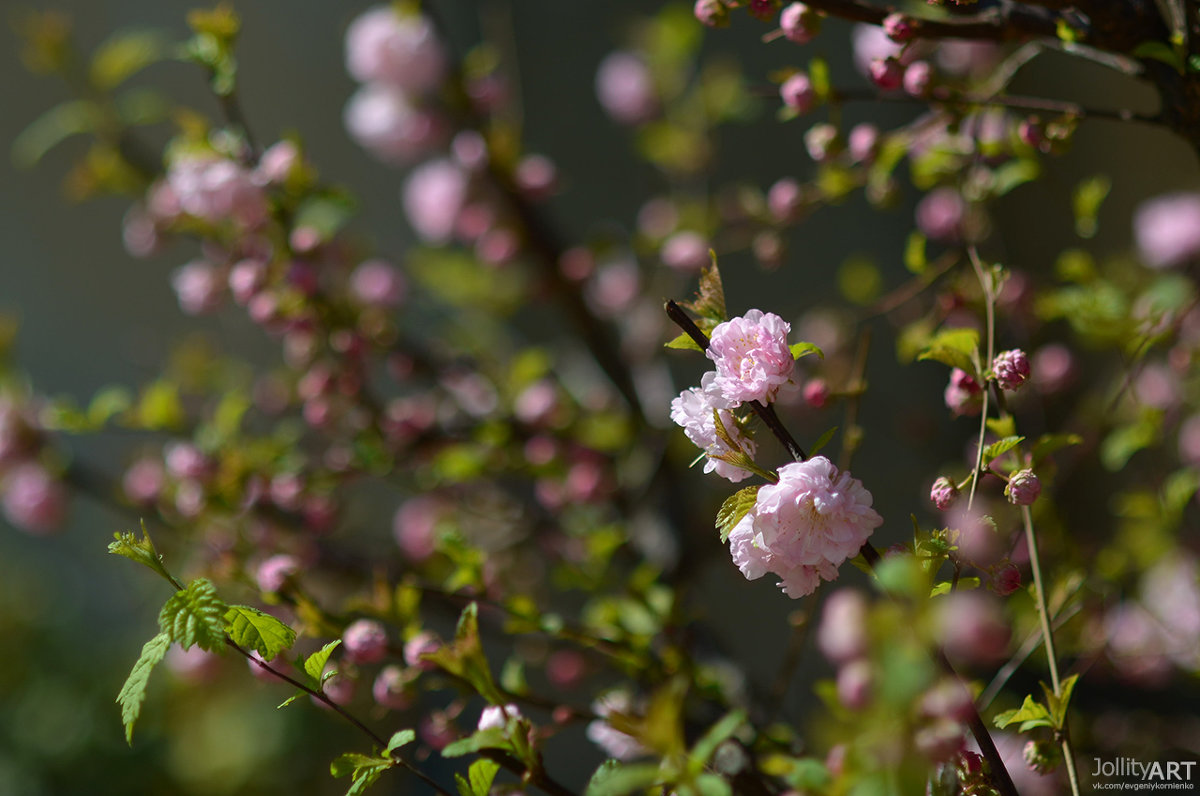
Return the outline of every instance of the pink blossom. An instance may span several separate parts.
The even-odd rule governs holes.
[[[861,593],[850,589],[840,589],[829,596],[824,603],[821,620],[817,632],[817,645],[826,658],[836,664],[841,665],[865,656],[868,649],[867,620],[867,603]]]
[[[1158,197],[1145,202],[1138,208],[1134,218],[1134,229],[1137,245],[1143,259],[1150,267],[1161,268],[1180,265],[1200,255],[1200,193],[1180,192]]]
[[[735,483],[750,476],[752,472],[715,457],[733,452],[718,435],[714,415],[715,411],[729,436],[748,456],[753,457],[756,452],[756,446],[752,439],[745,436],[728,410],[728,403],[722,396],[715,386],[716,374],[711,371],[703,375],[700,388],[694,387],[684,391],[672,401],[671,419],[683,428],[689,439],[706,453],[705,472],[713,472]]]
[[[809,76],[801,71],[787,78],[780,86],[780,95],[785,105],[802,114],[812,109],[816,99],[816,92]]]
[[[513,413],[516,418],[527,425],[540,425],[548,422],[558,406],[558,393],[553,381],[549,379],[541,379],[523,390],[516,398],[513,405]]]
[[[231,221],[243,228],[255,228],[266,220],[268,213],[266,197],[260,186],[256,185],[250,173],[232,160],[214,155],[195,155],[177,158],[168,169],[167,180],[182,212],[211,223]]]
[[[808,406],[814,409],[821,409],[827,405],[830,395],[830,390],[829,386],[825,380],[820,378],[813,378],[804,385],[802,394],[805,402]]]
[[[436,664],[423,658],[424,655],[433,653],[441,648],[442,642],[436,635],[428,631],[422,631],[411,637],[405,644],[403,650],[404,661],[410,666],[422,670],[430,671],[438,668]]]
[[[823,162],[835,154],[840,148],[838,129],[834,125],[827,123],[818,123],[805,132],[803,139],[805,148],[811,158],[817,162]]]
[[[393,522],[393,535],[402,552],[410,561],[417,563],[427,560],[436,551],[435,532],[436,526],[444,511],[443,505],[435,498],[428,496],[419,496],[406,501],[396,512]]]
[[[254,295],[266,284],[267,276],[267,264],[258,259],[245,259],[234,264],[230,269],[227,281],[235,302],[241,305],[247,304]]]
[[[669,267],[678,271],[698,271],[709,262],[709,245],[706,239],[697,232],[689,230],[684,230],[675,233],[665,240],[660,253],[662,262]]]
[[[215,465],[210,458],[190,442],[172,442],[165,447],[165,460],[168,471],[176,478],[202,480],[207,478],[211,475]]]
[[[378,6],[367,11],[354,20],[348,28],[346,35],[346,70],[359,82],[382,81],[405,91],[424,92],[436,86],[445,73],[446,56],[430,20],[422,15],[398,13],[392,6]]]
[[[1031,469],[1023,469],[1013,474],[1005,488],[1005,494],[1011,503],[1022,506],[1028,506],[1035,502],[1041,491],[1041,484],[1036,474]]]
[[[409,97],[393,87],[376,83],[363,85],[352,97],[345,107],[343,121],[348,133],[358,144],[385,162],[402,164],[410,162],[429,152],[443,140],[446,134],[446,123],[435,113],[413,104]]]
[[[961,240],[963,223],[966,213],[966,205],[961,195],[954,188],[942,187],[929,192],[918,204],[916,210],[916,223],[921,232],[931,239],[942,242],[952,243]]]
[[[947,654],[953,659],[985,664],[994,662],[1004,657],[1008,650],[1011,630],[995,599],[979,591],[965,592],[959,591],[942,598],[937,615],[937,637]]]
[[[294,556],[286,554],[276,554],[263,561],[258,567],[255,573],[255,580],[260,590],[264,592],[272,593],[280,591],[289,579],[299,571],[299,563]]]
[[[649,120],[658,110],[658,99],[651,74],[646,64],[640,57],[629,52],[618,51],[610,54],[601,62],[596,75],[595,88],[600,104],[617,121],[628,124],[637,124]]]
[[[903,43],[911,39],[915,33],[915,30],[912,19],[903,14],[897,12],[888,15],[883,21],[882,26],[884,32],[893,42]]]
[[[0,486],[3,490],[3,508],[6,517],[14,526],[34,534],[42,534],[57,530],[64,518],[67,495],[61,484],[39,465],[32,463],[19,464],[8,472]]]
[[[480,731],[491,729],[504,729],[507,725],[509,719],[520,719],[524,717],[516,704],[510,703],[503,706],[491,705],[482,710],[476,729]]]
[[[767,203],[770,214],[775,221],[782,223],[794,221],[797,217],[803,205],[804,196],[799,184],[794,178],[782,178],[774,183],[767,192]]]
[[[944,399],[947,406],[955,416],[966,416],[978,414],[981,410],[982,404],[982,389],[973,377],[956,367],[951,373],[950,381],[944,392]]]
[[[126,471],[122,480],[122,488],[124,493],[131,501],[141,504],[149,504],[157,499],[164,484],[164,471],[161,461],[152,457],[142,457],[135,461]]]
[[[759,401],[765,403],[772,401],[780,388],[789,382],[795,370],[795,363],[787,342],[790,325],[774,314],[752,309],[744,315],[719,324],[712,331],[707,355],[715,364],[717,373],[711,385],[730,403],[729,409],[747,401]]]
[[[956,486],[949,478],[943,477],[939,477],[933,484],[930,497],[936,508],[942,511],[946,510],[951,506],[958,495],[958,490]]]
[[[284,183],[300,163],[300,152],[296,142],[289,140],[283,140],[274,144],[263,152],[256,167],[252,173],[252,181],[256,184],[261,186]]]
[[[861,710],[869,704],[872,690],[873,680],[870,664],[865,660],[860,659],[851,662],[839,668],[836,680],[836,687],[838,698],[842,705],[852,710]]]
[[[406,290],[405,280],[400,272],[390,263],[380,260],[368,260],[357,266],[350,276],[349,286],[351,294],[359,301],[368,306],[393,307],[397,305],[403,300]]]
[[[864,75],[869,75],[871,63],[875,60],[898,56],[903,48],[889,38],[880,26],[865,24],[857,24],[853,27],[851,35],[854,54],[854,62],[859,72]]]
[[[380,622],[370,619],[359,619],[350,624],[343,632],[343,648],[349,661],[360,664],[373,663],[383,659],[387,653],[387,638],[386,631]]]
[[[893,91],[902,87],[905,68],[896,57],[889,57],[882,59],[877,59],[871,62],[869,69],[869,75],[873,83],[883,91]]]
[[[446,243],[453,233],[456,220],[465,202],[468,187],[466,174],[457,164],[447,159],[438,159],[424,163],[410,174],[403,187],[403,206],[410,224],[420,237],[432,243]]]
[[[1049,394],[1063,390],[1073,381],[1076,373],[1075,357],[1067,346],[1057,343],[1052,343],[1037,350],[1033,356],[1031,366],[1032,377],[1040,392]]]
[[[223,294],[224,285],[215,267],[206,262],[197,260],[188,263],[172,272],[171,282],[182,311],[190,315],[197,315],[211,312],[219,308]]]
[[[514,171],[513,178],[515,185],[528,197],[534,199],[543,199],[553,194],[557,186],[558,178],[557,168],[552,160],[545,156],[536,154],[524,156],[519,162]]]
[[[372,696],[376,703],[383,707],[394,710],[404,710],[411,706],[413,698],[407,687],[412,678],[406,674],[404,669],[398,665],[392,664],[382,668],[372,684]]]
[[[122,241],[127,252],[134,257],[143,258],[151,256],[161,248],[163,240],[154,217],[142,206],[136,204],[131,206],[124,216],[122,228]]]
[[[1024,351],[1019,348],[1002,352],[995,357],[992,367],[1001,388],[1010,391],[1018,389],[1029,379],[1031,371],[1028,359]]]
[[[838,565],[858,552],[882,519],[871,507],[872,497],[859,481],[840,471],[825,457],[818,456],[803,462],[787,464],[778,470],[779,482],[760,487],[754,509],[747,514],[730,535],[731,551],[745,577],[753,579],[770,570],[781,577],[780,585],[789,596],[796,598],[813,592],[821,580],[836,580]]]
[[[780,27],[786,38],[799,44],[805,44],[812,40],[820,31],[821,23],[821,16],[803,3],[793,2],[784,8],[779,17]]]
[[[910,95],[920,97],[924,96],[929,92],[934,76],[931,65],[927,61],[919,60],[908,65],[904,72],[903,83],[904,91]]]
[[[606,317],[611,317],[625,311],[637,297],[640,283],[638,270],[635,263],[627,259],[619,259],[604,264],[596,268],[585,290],[585,298],[597,313]]]
[[[612,758],[624,761],[633,759],[647,754],[647,750],[637,739],[615,728],[605,720],[614,713],[627,714],[632,708],[632,701],[628,693],[621,691],[614,691],[603,695],[592,704],[592,709],[600,718],[589,723],[586,730],[586,736]]]
[[[656,197],[647,201],[639,208],[636,219],[637,227],[639,232],[649,238],[658,239],[664,238],[677,228],[679,221],[679,210],[675,203],[664,197]]]
[[[869,162],[874,158],[878,148],[879,130],[875,125],[868,123],[861,123],[854,126],[849,132],[847,142],[848,149],[851,159],[856,162]]]
[[[722,0],[696,0],[693,10],[694,15],[699,22],[709,27],[725,27],[728,23],[728,9]]]
[[[221,657],[196,645],[185,650],[178,644],[173,644],[168,650],[164,661],[169,669],[183,681],[194,683],[208,682],[216,677],[220,669]]]

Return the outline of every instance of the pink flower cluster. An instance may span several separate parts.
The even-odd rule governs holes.
[[[64,519],[67,497],[65,488],[39,461],[43,440],[33,412],[14,398],[0,395],[0,493],[5,517],[15,526],[30,533],[39,534],[51,532],[57,529]]]
[[[734,562],[748,579],[757,579],[770,571],[780,576],[780,586],[790,597],[797,598],[812,593],[822,580],[836,580],[840,564],[858,552],[882,519],[872,508],[872,497],[859,481],[839,470],[825,457],[818,456],[806,461],[788,464],[779,469],[779,482],[761,487],[754,508],[730,531],[729,542]]]
[[[401,13],[391,6],[379,6],[369,10],[352,22],[346,33],[346,70],[363,85],[346,106],[344,120],[347,129],[356,141],[382,160],[401,163],[408,162],[428,152],[445,139],[448,126],[443,117],[424,100],[444,77],[447,63],[444,50],[429,19],[421,15]]]
[[[729,409],[729,402],[712,386],[716,375],[710,371],[703,376],[700,388],[694,387],[684,391],[672,401],[671,419],[683,428],[688,438],[706,453],[707,460],[704,472],[713,472],[736,483],[751,475],[749,471],[718,458],[733,452],[717,434],[716,421],[718,417],[729,436],[741,449],[744,453],[752,458],[757,450],[754,441],[743,433]]]

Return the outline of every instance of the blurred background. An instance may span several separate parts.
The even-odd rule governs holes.
[[[184,669],[156,674],[132,750],[124,742],[114,698],[142,642],[151,635],[165,586],[103,551],[114,530],[131,528],[131,518],[76,498],[64,533],[43,539],[0,526],[0,794],[250,794],[343,792],[326,772],[333,749],[354,748],[358,740],[323,711],[302,704],[279,713],[280,689],[254,680],[237,660],[208,675],[223,685],[193,690]],[[66,202],[60,182],[83,145],[70,140],[30,171],[0,157],[0,311],[20,321],[16,355],[38,392],[85,399],[107,384],[142,383],[159,369],[175,340],[197,333],[252,360],[271,358],[273,348],[246,320],[227,313],[199,320],[180,314],[168,274],[192,254],[177,246],[144,260],[130,257],[121,244],[124,199]],[[567,241],[582,240],[598,228],[631,236],[641,203],[664,188],[663,176],[634,156],[630,132],[607,117],[594,97],[595,69],[607,53],[625,44],[636,19],[660,5],[632,0],[473,2],[439,2],[460,51],[487,35],[505,41],[515,64],[527,146],[552,158],[563,176],[563,189],[547,210]],[[345,135],[342,111],[355,86],[342,65],[345,26],[369,4],[259,1],[236,4],[244,25],[238,52],[242,97],[252,127],[264,141],[297,131],[326,179],[350,187],[362,201],[352,232],[397,257],[414,241],[399,208],[403,170],[383,168]],[[1008,195],[993,210],[997,247],[989,255],[1029,272],[1047,269],[1071,239],[1071,191],[1083,178],[1107,173],[1114,186],[1089,249],[1113,254],[1129,249],[1131,210],[1149,195],[1200,184],[1196,153],[1164,131],[1144,125],[1084,122],[1068,155],[1045,160],[1045,177]],[[904,185],[895,209],[883,215],[857,197],[817,213],[790,232],[782,268],[766,270],[746,250],[729,252],[721,262],[731,313],[757,305],[796,321],[822,306],[845,303],[834,275],[849,258],[868,258],[888,288],[906,278],[901,256],[919,194]],[[936,411],[945,371],[932,365],[900,367],[886,332],[870,350],[868,394],[859,420],[868,432],[854,466],[884,516],[904,518],[924,500],[897,471],[918,474],[926,485],[943,461],[960,459],[974,420],[949,421]],[[726,53],[739,64],[760,102],[744,122],[723,127],[707,180],[765,187],[784,174],[808,179],[815,168],[801,145],[804,122],[778,123],[771,72],[797,60],[786,42],[761,43],[763,28],[741,17],[730,30],[706,34],[705,53]],[[763,631],[785,625],[795,605],[779,597],[769,578],[748,585],[725,561],[704,576],[722,596],[715,611],[725,646],[744,650],[749,677],[769,683],[786,648],[786,634]],[[1148,88],[1096,65],[1050,53],[1022,70],[1014,90],[1102,107],[1153,111],[1156,100]],[[133,27],[162,29],[184,39],[187,3],[120,0],[68,0],[38,4],[70,14],[79,46],[87,53],[113,32]],[[65,85],[23,70],[14,37],[0,51],[0,149],[6,151],[28,122],[69,95]],[[168,61],[133,79],[216,115],[216,107],[196,66]],[[835,86],[865,86],[850,60],[849,26],[833,20],[810,50],[829,59]],[[78,442],[79,458],[115,472],[126,443],[116,431]],[[846,110],[847,122],[871,120],[884,129],[918,113],[909,105],[860,103]],[[1149,703],[1150,718],[1185,709],[1193,742],[1199,736],[1194,685],[1179,703],[1167,696]],[[670,351],[679,389],[697,380],[704,363]],[[877,547],[904,539],[906,521],[888,521]],[[808,689],[794,686],[787,696],[789,711],[807,704]],[[583,774],[600,759],[593,750],[579,750]],[[21,6],[10,1],[4,11],[14,20]],[[846,567],[843,578],[853,583],[862,576]],[[1080,501],[1101,501],[1081,486]]]

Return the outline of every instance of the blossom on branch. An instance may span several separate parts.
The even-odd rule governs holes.
[[[790,325],[774,314],[752,309],[744,315],[719,324],[713,329],[706,355],[716,364],[716,376],[712,384],[730,404],[730,409],[748,401],[772,402],[780,388],[789,383],[795,368],[794,359],[787,342]]]
[[[882,519],[871,507],[873,498],[860,481],[839,470],[825,457],[819,456],[805,461],[788,464],[779,469],[779,482],[761,487],[758,493],[755,506],[730,533],[729,540],[734,562],[748,579],[757,579],[769,571],[781,576],[780,586],[790,597],[797,598],[812,593],[822,580],[836,580],[839,565],[858,552]]]
[[[704,472],[713,472],[735,483],[751,475],[749,471],[718,458],[734,452],[717,432],[716,421],[718,416],[728,436],[747,456],[754,457],[756,446],[753,440],[743,435],[729,409],[729,404],[714,386],[716,374],[710,371],[703,376],[700,388],[694,387],[684,391],[672,401],[671,419],[683,428],[688,438],[705,452],[707,459]]]

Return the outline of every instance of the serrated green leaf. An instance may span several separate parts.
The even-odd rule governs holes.
[[[74,100],[58,104],[44,113],[27,126],[14,140],[11,151],[14,164],[22,168],[28,168],[37,164],[51,149],[72,136],[94,131],[98,124],[98,114],[93,103],[82,100]]]
[[[819,451],[823,449],[829,442],[839,428],[835,426],[824,432],[809,448],[809,458],[817,455]]]
[[[404,729],[396,732],[392,735],[385,750],[385,754],[390,754],[397,749],[415,741],[416,737],[415,731],[411,729]]]
[[[138,539],[133,532],[114,533],[115,541],[110,543],[107,549],[110,554],[120,555],[147,567],[171,581],[171,577],[164,567],[161,556],[157,551],[143,521],[141,524],[142,538]]]
[[[719,745],[733,735],[741,727],[747,722],[746,712],[739,710],[733,710],[709,728],[705,733],[694,745],[689,755],[689,768],[694,772],[698,773],[706,766]]]
[[[385,771],[392,767],[392,761],[355,753],[345,753],[331,762],[330,771],[333,777],[340,778],[349,775],[352,780],[350,788],[346,791],[346,796],[360,796],[370,785],[374,784]]]
[[[467,754],[475,753],[482,749],[498,749],[511,750],[513,745],[507,736],[504,729],[499,727],[494,727],[478,731],[467,737],[452,742],[443,748],[441,752],[442,756],[448,758],[460,757]]]
[[[1081,182],[1075,189],[1073,193],[1073,205],[1076,234],[1083,238],[1091,238],[1096,234],[1098,227],[1098,215],[1100,207],[1110,192],[1112,185],[1111,181],[1106,175],[1097,175]]]
[[[144,644],[140,655],[123,685],[116,700],[121,707],[121,717],[125,730],[127,742],[132,745],[133,727],[139,715],[145,695],[149,677],[154,667],[162,660],[171,644],[171,638],[165,633],[160,633]]]
[[[134,30],[116,34],[101,45],[93,57],[89,69],[91,81],[98,87],[105,90],[111,90],[142,69],[167,57],[172,47],[163,32],[148,30]]]
[[[721,543],[727,542],[729,535],[733,529],[755,505],[760,486],[756,485],[741,489],[725,500],[718,511],[716,519],[716,527],[720,532]]]
[[[703,350],[685,331],[663,345],[668,348],[682,350],[690,350],[701,351]]]
[[[609,759],[598,768],[586,786],[585,796],[625,796],[658,783],[661,777],[660,767],[656,764],[624,764]]]
[[[341,644],[341,640],[339,639],[328,643],[321,648],[310,655],[305,660],[303,666],[304,671],[312,678],[314,682],[320,682],[327,663],[334,650]]]
[[[272,615],[246,605],[232,605],[225,614],[226,630],[232,640],[243,647],[256,650],[265,661],[270,661],[282,651],[291,647],[297,635],[293,629]]]
[[[225,616],[228,606],[220,600],[212,583],[204,578],[197,578],[190,582],[186,588],[173,594],[164,605],[159,616],[159,627],[186,650],[195,645],[207,651],[219,651],[225,639]]]
[[[806,342],[798,342],[790,346],[789,349],[794,360],[798,360],[806,356],[815,354],[820,359],[824,359],[823,351],[819,347],[812,343]]]
[[[971,375],[975,375],[974,355],[977,351],[979,343],[978,331],[967,328],[956,328],[940,330],[917,356],[917,360],[935,360],[954,368],[958,368]]]
[[[985,465],[998,458],[1018,446],[1026,438],[1019,436],[1009,436],[990,444],[984,448],[983,455],[983,461]]]

